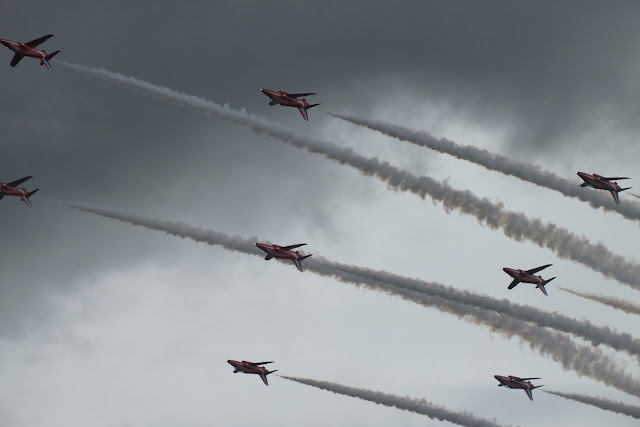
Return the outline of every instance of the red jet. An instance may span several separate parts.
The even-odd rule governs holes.
[[[297,251],[293,251],[293,249],[306,245],[306,243],[287,246],[272,245],[263,243],[255,243],[256,246],[266,253],[265,260],[269,260],[273,258],[282,259],[289,259],[294,263],[300,272],[304,271],[301,265],[301,261],[313,255],[311,254],[304,256]]]
[[[270,371],[261,365],[272,363],[272,361],[262,362],[237,361],[233,360],[226,361],[235,368],[233,372],[236,373],[241,372],[247,374],[258,374],[263,381],[268,387],[267,375],[271,373],[278,371],[276,370]]]
[[[538,388],[543,386],[534,386],[529,380],[541,379],[539,378],[521,378],[514,376],[509,375],[509,376],[494,375],[494,378],[500,382],[499,387],[507,387],[511,389],[523,389],[529,398],[529,399],[533,401],[532,390]]]
[[[544,280],[541,276],[535,276],[535,272],[536,273],[552,265],[553,264],[549,264],[529,270],[514,269],[505,267],[503,271],[513,277],[514,279],[508,287],[508,289],[511,289],[521,282],[530,283],[535,284],[544,294],[548,296],[547,292],[544,286],[551,281],[555,279],[555,277],[548,280]]]
[[[51,67],[49,61],[60,52],[60,49],[50,54],[48,54],[43,50],[35,48],[44,42],[54,35],[50,34],[31,41],[26,43],[16,42],[4,39],[0,39],[0,43],[1,43],[10,49],[15,53],[10,65],[14,67],[26,56],[32,57],[40,59],[41,65],[45,65],[51,71]]]
[[[633,187],[622,188],[615,182],[610,182],[614,180],[630,179],[627,177],[605,177],[595,174],[590,174],[582,172],[577,172],[577,175],[585,182],[580,185],[582,187],[592,187],[598,189],[606,190],[610,192],[615,202],[619,205],[619,192],[627,190]]]
[[[289,93],[282,91],[276,91],[265,89],[261,89],[262,92],[272,100],[268,104],[272,106],[278,104],[284,106],[297,107],[304,119],[308,122],[308,115],[307,110],[320,104],[310,104],[304,99],[297,99],[306,96],[315,95],[315,93]]]
[[[18,196],[30,207],[32,206],[29,199],[33,194],[40,190],[38,189],[29,192],[24,188],[17,188],[17,186],[23,183],[33,176],[28,176],[8,183],[0,183],[0,200],[5,196]]]

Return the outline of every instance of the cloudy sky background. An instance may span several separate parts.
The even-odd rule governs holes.
[[[634,420],[535,391],[534,403],[521,392],[497,388],[493,374],[539,376],[548,389],[605,396],[636,405],[638,400],[570,372],[519,343],[433,310],[295,270],[292,266],[237,254],[71,210],[40,200],[44,197],[101,204],[153,217],[184,221],[207,228],[287,244],[307,242],[307,252],[346,262],[438,282],[562,313],[635,333],[639,319],[564,293],[555,286],[637,300],[636,291],[528,243],[520,243],[412,195],[393,192],[375,179],[227,123],[169,105],[54,64],[52,73],[26,57],[15,69],[8,66],[12,53],[5,49],[0,125],[3,130],[1,182],[34,175],[27,188],[41,188],[30,210],[13,198],[2,199],[0,307],[0,422],[8,426],[95,426],[326,425],[349,426],[424,425],[424,417],[321,391],[271,376],[269,388],[251,376],[233,375],[226,359],[273,360],[282,374],[314,378],[420,398],[505,423],[525,425],[632,425]],[[142,2],[66,2],[64,8],[44,2],[9,1],[3,11],[1,37],[25,42],[47,33],[56,34],[43,47],[68,62],[105,68],[240,108],[312,135],[436,178],[579,233],[636,262],[638,225],[543,189],[326,117],[322,110],[379,118],[530,161],[580,183],[575,171],[637,177],[640,100],[640,6],[636,3],[555,2],[549,5],[506,2],[323,2]],[[307,124],[294,109],[270,107],[260,88],[318,92]],[[557,276],[546,297],[527,284],[507,292],[510,280],[501,267],[529,268],[553,262],[543,276]],[[616,355],[638,377],[640,369],[623,355]],[[628,192],[620,194],[622,204],[634,201]]]

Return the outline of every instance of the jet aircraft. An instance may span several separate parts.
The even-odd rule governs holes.
[[[538,388],[543,386],[535,386],[529,381],[541,378],[521,378],[514,376],[509,375],[509,376],[494,375],[494,378],[499,381],[499,387],[506,387],[512,389],[523,389],[529,398],[529,399],[533,401],[532,390]]]
[[[619,205],[619,192],[627,190],[633,187],[621,188],[617,182],[610,182],[615,180],[630,179],[627,177],[604,177],[597,174],[590,174],[582,172],[577,172],[577,174],[584,182],[579,186],[584,187],[589,186],[598,189],[606,190],[610,192],[615,202]]]
[[[544,286],[551,281],[555,279],[555,277],[545,280],[540,276],[536,276],[535,273],[536,273],[552,265],[552,264],[542,266],[528,270],[515,269],[504,267],[503,271],[509,275],[514,278],[510,285],[509,284],[508,289],[511,289],[521,282],[534,284],[546,295],[548,295],[546,290]]]
[[[36,49],[36,47],[44,42],[54,35],[49,34],[26,43],[17,42],[5,39],[0,39],[0,43],[7,47],[14,52],[14,55],[10,65],[14,67],[26,56],[27,56],[39,59],[41,64],[46,66],[51,71],[51,67],[49,61],[60,52],[60,49],[48,55],[43,49]]]
[[[315,93],[289,93],[282,91],[275,91],[267,89],[261,89],[262,92],[272,100],[268,103],[271,106],[278,104],[283,106],[296,107],[300,112],[303,118],[308,122],[308,114],[307,110],[320,104],[310,104],[304,99],[298,99],[306,96],[315,95]]]
[[[265,260],[269,260],[273,258],[282,259],[288,259],[292,261],[301,273],[303,270],[301,261],[313,255],[311,254],[304,256],[297,251],[292,251],[294,249],[307,244],[306,243],[287,246],[272,245],[263,243],[255,243],[256,246],[266,253]]]
[[[7,183],[0,183],[0,200],[5,196],[15,196],[19,197],[30,207],[32,206],[30,202],[30,197],[40,189],[36,189],[30,192],[23,188],[18,188],[17,186],[23,183],[33,176],[29,176]]]
[[[269,374],[278,371],[276,370],[270,371],[261,365],[272,363],[274,361],[260,362],[239,361],[231,360],[226,361],[235,368],[233,372],[236,373],[241,372],[247,374],[258,374],[263,381],[265,385],[268,385],[267,376]]]

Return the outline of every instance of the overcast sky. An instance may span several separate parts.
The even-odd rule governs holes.
[[[273,368],[286,375],[314,378],[419,398],[511,425],[632,426],[635,420],[536,391],[533,403],[521,392],[496,387],[495,374],[543,377],[537,383],[554,390],[604,396],[637,405],[637,399],[565,370],[519,343],[435,310],[296,270],[292,266],[226,251],[53,205],[42,198],[87,202],[282,244],[307,243],[306,253],[441,283],[637,333],[640,319],[559,291],[556,286],[638,301],[638,292],[533,245],[516,241],[413,195],[394,192],[375,179],[229,123],[172,106],[52,63],[51,72],[29,58],[10,68],[12,52],[0,49],[2,155],[0,183],[34,174],[26,188],[40,188],[31,209],[10,196],[1,200],[0,317],[0,421],[3,426],[326,426],[423,426],[426,418],[270,377],[269,388],[252,376],[233,375],[227,359],[274,360]],[[503,203],[505,207],[564,226],[638,263],[638,224],[552,192],[328,117],[322,111],[378,118],[528,161],[580,183],[576,170],[636,178],[628,181],[639,194],[640,6],[637,2],[485,2],[279,1],[104,2],[68,1],[62,6],[42,1],[4,0],[1,37],[23,42],[54,33],[42,48],[62,51],[56,59],[111,70],[245,110],[318,138],[341,145]],[[315,93],[308,123],[293,109],[270,105],[259,88]],[[525,283],[508,292],[509,279],[501,267],[528,268],[551,263],[542,277],[558,276],[548,287],[549,297]],[[639,379],[637,362],[607,350]],[[621,204],[635,200],[625,191]]]

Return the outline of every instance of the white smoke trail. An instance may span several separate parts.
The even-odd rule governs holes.
[[[422,290],[408,279],[388,273],[335,263],[320,257],[305,260],[305,269],[320,275],[334,278],[343,282],[390,294],[427,307],[433,307],[479,325],[487,326],[493,331],[508,337],[518,337],[527,342],[532,349],[558,362],[566,369],[572,370],[579,374],[598,380],[640,398],[640,383],[622,370],[601,351],[587,346],[579,346],[567,336],[514,317],[517,310],[510,314],[485,309],[482,305],[473,306],[469,304],[455,301],[455,293],[431,290],[437,288],[448,289],[442,285],[426,286]],[[107,208],[74,203],[57,202],[75,209],[173,235],[247,254],[261,255],[254,245],[256,238],[246,239],[196,227],[180,222],[171,222],[118,212]],[[608,341],[615,342],[614,337]],[[408,284],[403,287],[404,280]]]
[[[601,409],[625,415],[638,419],[640,419],[640,407],[599,397],[595,397],[572,393],[565,393],[547,390],[541,390],[544,392],[561,397],[597,407]]]
[[[640,305],[634,303],[630,301],[623,300],[616,298],[586,293],[583,293],[560,287],[558,289],[577,296],[590,300],[604,304],[609,306],[626,312],[626,313],[640,315]]]
[[[365,389],[351,387],[332,382],[320,381],[312,379],[277,375],[280,377],[292,381],[335,393],[352,397],[372,402],[378,404],[428,416],[430,418],[442,421],[448,421],[458,425],[479,427],[500,426],[495,419],[491,420],[479,418],[469,412],[458,412],[450,410],[422,399],[417,399],[406,396],[401,396]]]
[[[592,189],[581,188],[578,183],[563,178],[549,171],[543,170],[538,166],[523,162],[470,145],[461,145],[445,138],[439,139],[424,131],[415,130],[379,120],[373,120],[342,114],[326,113],[331,116],[381,133],[384,135],[450,155],[459,159],[468,161],[509,176],[513,176],[525,181],[559,192],[565,196],[575,198],[588,203],[593,207],[616,212],[631,220],[640,221],[640,205],[633,203],[616,204],[609,195],[597,192]]]
[[[314,139],[242,111],[236,111],[195,96],[181,93],[113,72],[57,61],[67,67],[179,106],[224,119],[247,127],[259,134],[264,134],[296,147],[324,156],[341,164],[351,166],[367,176],[375,176],[397,191],[409,191],[423,198],[428,196],[434,201],[440,201],[447,212],[456,211],[473,216],[481,223],[495,230],[500,230],[507,236],[517,241],[528,240],[553,251],[558,257],[574,261],[636,289],[640,289],[640,265],[628,261],[623,257],[612,253],[602,243],[594,244],[584,237],[577,236],[566,229],[551,223],[544,223],[539,219],[530,219],[523,214],[504,209],[501,203],[493,203],[485,198],[480,198],[468,191],[455,190],[446,183],[437,181],[427,176],[417,176],[374,158],[367,158],[356,153],[352,150]]]

